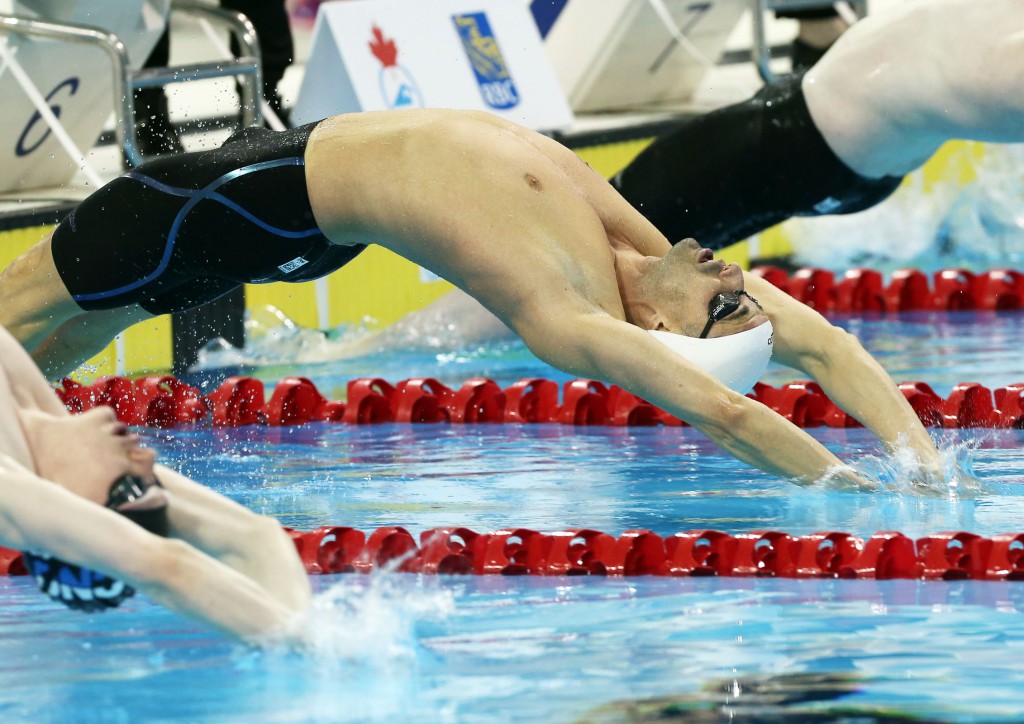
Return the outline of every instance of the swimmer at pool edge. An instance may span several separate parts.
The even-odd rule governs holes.
[[[292,542],[276,521],[255,514],[182,475],[156,464],[153,451],[142,448],[110,408],[100,408],[74,417],[68,413],[25,352],[7,332],[0,327],[0,545],[27,552],[26,564],[45,593],[72,608],[95,611],[116,607],[137,589],[168,608],[252,644],[302,641],[303,616],[310,602],[310,583]]]

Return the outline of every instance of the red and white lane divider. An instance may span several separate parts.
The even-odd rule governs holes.
[[[770,266],[760,266],[751,271],[800,301],[823,313],[984,310],[993,311],[1017,310],[1024,308],[1024,274],[1016,270],[1000,269],[977,273],[957,268],[940,270],[930,276],[917,269],[901,269],[894,272],[887,284],[880,272],[868,269],[850,270],[839,276],[828,270],[804,267],[791,275],[783,269]]]
[[[427,574],[520,575],[695,576],[809,578],[962,580],[1024,580],[1024,532],[982,537],[965,531],[938,533],[914,540],[898,532],[878,532],[866,540],[844,532],[821,532],[799,537],[775,531],[728,534],[712,530],[688,531],[663,538],[648,530],[629,530],[617,538],[597,530],[579,529],[545,533],[522,528],[479,534],[467,528],[439,528],[421,532],[418,543],[404,527],[381,527],[368,534],[350,527],[325,526],[309,532],[290,531],[306,569],[310,574],[365,573],[380,570]],[[26,572],[19,552],[0,548],[0,574],[23,576]]]
[[[203,424],[225,427],[249,425],[289,426],[318,421],[349,424],[402,423],[551,423],[571,425],[648,426],[654,425],[681,426],[686,423],[619,387],[591,380],[572,380],[561,387],[554,381],[539,378],[523,379],[504,389],[490,379],[470,378],[456,389],[431,378],[412,378],[393,384],[379,378],[360,378],[348,382],[345,402],[327,400],[310,379],[292,376],[277,383],[268,400],[262,381],[249,377],[229,377],[209,396],[171,376],[148,376],[133,381],[123,377],[105,377],[88,386],[66,379],[56,392],[70,411],[80,412],[102,405],[112,407],[126,424],[156,427]],[[1024,428],[1024,382],[994,389],[972,382],[957,384],[945,399],[924,382],[908,382],[898,386],[926,426],[949,428]],[[800,427],[857,427],[861,424],[834,404],[815,382],[794,382],[778,388],[758,383],[750,395]]]

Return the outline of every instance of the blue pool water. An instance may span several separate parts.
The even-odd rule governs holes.
[[[316,577],[315,647],[304,654],[244,649],[140,598],[107,615],[73,615],[47,602],[26,579],[1,579],[0,721],[240,721],[303,722],[382,721],[494,722],[649,721],[625,716],[624,702],[643,699],[650,710],[719,712],[714,720],[757,721],[757,716],[818,712],[824,722],[854,711],[866,722],[893,712],[939,721],[1023,721],[1024,583],[735,579],[423,577],[396,575]],[[616,534],[635,527],[666,534],[700,527],[731,532],[772,528],[798,534],[831,529],[864,534],[892,528],[913,536],[955,528],[984,534],[1024,530],[1024,456],[1020,431],[944,431],[939,438],[988,485],[977,497],[926,497],[800,489],[745,466],[722,454],[692,429],[410,425],[351,426],[318,424],[292,428],[197,429],[143,433],[168,463],[240,502],[302,530],[333,523],[368,529],[397,523],[412,531],[461,524],[482,532],[512,525],[547,530],[584,526]],[[976,380],[992,387],[1024,380],[1019,351],[1024,315],[957,315],[839,320],[864,340],[897,379],[924,379],[944,395],[955,382]],[[270,383],[287,374],[304,373],[335,398],[355,376],[433,376],[451,385],[480,374],[505,385],[527,375],[565,380],[514,342],[470,350],[408,351],[325,364],[250,370]],[[817,429],[812,434],[846,460],[879,457],[879,446],[865,430]],[[778,384],[794,376],[773,368],[766,381]]]

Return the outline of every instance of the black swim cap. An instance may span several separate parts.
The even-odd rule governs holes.
[[[132,475],[124,475],[116,480],[110,487],[106,507],[116,511],[155,535],[168,537],[167,507],[164,505],[157,508],[144,510],[120,510],[121,506],[142,498],[153,485],[163,487],[155,477],[152,482]]]
[[[88,612],[96,612],[116,607],[135,594],[135,590],[123,582],[105,575],[51,556],[22,552],[23,561],[30,575],[34,577],[41,591],[52,599],[73,609]],[[116,511],[151,533],[165,537],[168,533],[167,509],[166,505],[150,510],[137,510],[119,511],[120,507],[143,497],[152,485],[160,485],[156,479],[150,482],[132,475],[126,475],[117,479],[110,487],[106,507]]]

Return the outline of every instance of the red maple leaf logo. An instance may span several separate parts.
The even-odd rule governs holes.
[[[393,39],[386,39],[381,29],[377,26],[373,26],[372,31],[374,38],[369,44],[371,51],[380,61],[385,68],[397,65],[397,48]]]

